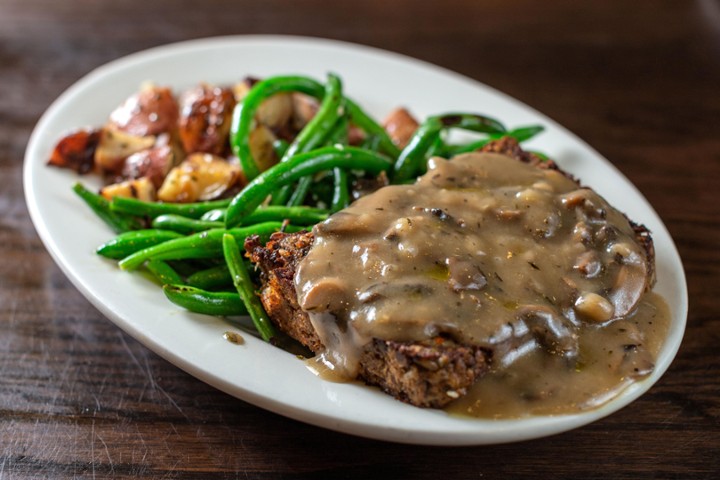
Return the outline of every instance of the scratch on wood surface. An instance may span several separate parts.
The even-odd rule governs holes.
[[[677,410],[671,414],[665,416],[664,418],[660,423],[661,427],[664,429],[668,429],[673,427],[673,423],[677,418],[681,416],[682,411],[678,409],[679,410]]]
[[[118,332],[117,334],[123,347],[128,353],[132,360],[139,370],[145,374],[146,378],[148,377],[148,372],[142,366],[132,350],[127,343],[122,332]],[[144,396],[145,388],[144,384],[142,389],[138,398],[138,402],[141,402]]]
[[[91,426],[91,458],[90,458],[92,470],[92,476],[93,480],[96,476],[95,471],[95,456],[94,452],[95,436],[95,420],[93,419]]]
[[[182,409],[166,391],[158,384],[154,380],[150,366],[148,362],[147,357],[145,357],[145,364],[148,378],[151,384],[151,387],[159,392],[164,395],[172,406],[187,420],[189,420],[189,418]]]
[[[56,375],[56,378],[59,378],[59,384],[56,389],[50,402],[49,401],[49,406],[53,407],[56,405],[58,397],[65,394],[65,387],[68,382],[68,372],[74,363],[72,356],[68,356],[65,361],[60,373]]]
[[[115,470],[113,461],[111,457],[109,449],[107,444],[104,440],[100,435],[101,434],[96,434],[96,436],[100,441],[103,444],[105,452],[109,462],[110,468],[111,473],[114,473]]]
[[[13,328],[17,309],[17,301],[13,300],[9,307],[9,312],[7,326],[9,332]],[[2,341],[0,350],[4,352],[10,351],[10,347],[13,341],[12,335],[2,335],[1,340]],[[4,374],[5,371],[9,362],[9,356],[3,355],[4,360],[0,365],[0,374]],[[20,360],[23,361],[26,354],[23,354]]]
[[[127,343],[122,333],[118,332],[122,344],[124,348],[132,358],[133,362],[144,375],[151,389],[161,393],[169,402],[184,418],[189,420],[189,418],[182,409],[175,401],[160,385],[156,383],[147,356],[143,357],[143,365],[141,363]],[[139,397],[137,401],[141,401],[144,396],[146,389],[144,385]]]

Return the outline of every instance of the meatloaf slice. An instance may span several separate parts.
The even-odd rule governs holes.
[[[479,347],[459,344],[449,338],[437,337],[422,342],[398,342],[375,338],[365,346],[360,359],[359,377],[369,384],[378,386],[387,393],[401,400],[417,406],[439,408],[466,393],[467,389],[489,368],[491,353]],[[299,306],[294,283],[294,276],[299,261],[307,254],[314,240],[312,233],[306,232],[288,234],[279,232],[272,235],[268,243],[263,245],[257,236],[250,237],[245,241],[246,254],[261,271],[261,283],[260,298],[271,320],[283,331],[316,353],[323,351],[323,346],[307,315]]]
[[[376,385],[394,397],[417,406],[439,408],[465,394],[468,388],[489,369],[493,353],[478,346],[460,344],[448,337],[437,337],[417,342],[400,342],[375,338],[365,346],[360,359],[359,377],[371,385]],[[307,254],[315,241],[311,232],[273,234],[269,242],[263,245],[256,236],[250,237],[245,242],[246,254],[261,272],[261,300],[272,321],[283,331],[317,353],[324,348],[307,314],[299,306],[294,280],[298,264]],[[574,178],[551,161],[546,161],[522,149],[516,140],[507,137],[488,143],[480,151],[503,154],[539,168],[556,170],[579,184]],[[643,226],[630,222],[635,232],[636,240],[645,248],[648,265],[648,290],[654,282],[654,247],[648,230]]]

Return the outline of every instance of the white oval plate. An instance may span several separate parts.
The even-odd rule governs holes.
[[[585,425],[620,409],[648,390],[668,368],[681,342],[687,314],[687,290],[681,261],[669,233],[649,204],[626,178],[590,147],[550,119],[498,91],[447,70],[403,56],[371,48],[326,40],[292,37],[252,36],[208,39],[170,45],[134,54],[96,69],[67,90],[47,110],[33,132],[25,156],[24,185],[31,216],[43,242],[69,279],[104,315],[156,353],[208,384],[239,398],[276,413],[322,427],[371,438],[417,444],[462,445],[510,442],[551,435]],[[247,76],[300,73],[323,79],[329,70],[342,76],[348,94],[379,119],[397,105],[409,106],[419,117],[450,110],[475,111],[494,116],[510,127],[539,122],[548,129],[529,145],[553,156],[562,167],[586,182],[635,220],[644,224],[653,232],[657,253],[657,290],[670,304],[674,320],[652,376],[624,391],[618,398],[596,410],[578,414],[495,421],[457,418],[440,411],[411,407],[364,385],[331,383],[315,377],[299,359],[246,334],[246,344],[238,346],[223,339],[223,332],[234,329],[224,319],[187,313],[169,303],[159,288],[140,275],[120,272],[113,263],[96,256],[93,249],[114,235],[70,191],[78,177],[69,171],[44,166],[56,141],[73,128],[103,125],[110,111],[147,80],[173,87],[176,92],[200,82],[230,83]],[[81,180],[98,187],[90,177]]]

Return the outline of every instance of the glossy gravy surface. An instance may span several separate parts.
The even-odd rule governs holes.
[[[299,301],[327,349],[321,358],[343,377],[354,378],[361,349],[372,338],[412,342],[445,334],[461,343],[487,347],[493,351],[492,372],[480,380],[469,394],[452,405],[450,410],[483,417],[505,417],[575,411],[601,405],[626,384],[649,374],[668,325],[667,309],[659,297],[646,293],[652,282],[652,267],[628,220],[597,194],[555,170],[538,168],[502,155],[476,152],[449,160],[431,159],[428,172],[416,184],[386,187],[359,200],[314,228],[315,244],[299,266],[295,279]]]

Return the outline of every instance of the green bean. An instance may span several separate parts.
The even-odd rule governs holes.
[[[164,242],[170,240],[183,237],[182,235],[174,231],[154,229],[144,229],[125,232],[103,244],[97,248],[96,253],[107,258],[116,259],[121,259],[138,251]]]
[[[96,215],[100,218],[117,233],[121,233],[140,228],[141,226],[138,220],[112,211],[110,207],[110,202],[102,196],[91,191],[78,182],[72,188],[75,193],[91,208]]]
[[[110,204],[111,211],[125,213],[140,216],[145,216],[153,218],[163,214],[176,214],[191,218],[198,218],[210,210],[221,208],[225,208],[230,204],[230,199],[226,199],[193,203],[176,203],[146,202],[136,199],[121,197],[115,197]]]
[[[316,114],[300,132],[281,158],[280,163],[284,163],[297,154],[304,153],[320,146],[338,121],[343,115],[342,83],[337,75],[329,74],[322,102]],[[302,205],[312,182],[312,177],[305,177],[299,181],[298,185],[291,197],[292,190],[289,185],[274,193],[271,201],[272,205],[280,205],[297,206]]]
[[[276,139],[272,144],[274,150],[277,158],[282,158],[285,154],[290,145],[286,140],[280,139]]]
[[[255,112],[264,100],[273,95],[282,92],[295,91],[307,94],[317,98],[322,98],[325,90],[321,84],[310,78],[299,76],[275,76],[262,80],[253,86],[242,101],[238,103],[233,112],[231,127],[230,141],[233,152],[239,159],[245,175],[248,180],[252,180],[259,175],[260,171],[252,156],[249,145],[249,135],[253,125]]]
[[[393,172],[393,181],[401,182],[419,174],[423,173],[424,167],[423,163],[428,151],[437,140],[443,130],[450,128],[457,128],[484,133],[505,133],[505,127],[498,121],[491,118],[475,114],[465,113],[450,113],[442,115],[428,117],[419,127],[408,144],[402,151],[395,164]]]
[[[320,146],[344,112],[342,89],[342,83],[339,77],[333,74],[328,74],[328,79],[324,91],[323,99],[317,112],[313,117],[292,142],[283,156],[280,162],[285,162],[290,158],[297,154],[306,152]]]
[[[515,128],[504,134],[501,136],[509,136],[515,138],[519,142],[523,142],[532,138],[544,131],[544,127],[540,125],[529,125],[531,126],[526,126]]]
[[[348,175],[344,169],[336,167],[333,170],[334,183],[333,196],[331,204],[331,211],[336,212],[346,207],[349,203]]]
[[[326,147],[295,156],[286,162],[278,164],[265,171],[246,186],[232,201],[227,211],[225,220],[226,228],[230,228],[239,224],[243,217],[254,211],[270,193],[279,187],[289,184],[305,176],[337,167],[348,169],[364,170],[374,173],[389,169],[391,165],[390,160],[380,154],[355,147],[336,147]]]
[[[492,141],[496,140],[498,137],[490,136],[490,137],[477,140],[467,144],[461,145],[446,145],[443,152],[439,155],[449,158],[461,154],[466,153],[473,152],[480,149]]]
[[[174,214],[164,214],[158,216],[153,220],[152,225],[153,228],[171,230],[176,232],[188,234],[210,229],[213,228],[223,228],[225,224],[221,221],[209,221],[190,218]]]
[[[379,149],[380,139],[377,135],[368,135],[361,144],[360,147],[366,149],[374,151]]]
[[[252,157],[249,146],[249,136],[253,123],[255,111],[265,99],[277,93],[291,91],[303,93],[318,99],[323,99],[325,92],[325,87],[320,83],[308,77],[296,76],[278,76],[267,78],[255,84],[243,100],[239,102],[234,111],[231,126],[230,142],[234,153],[239,159],[247,180],[252,180],[261,173]],[[368,134],[379,137],[379,148],[393,159],[398,157],[400,151],[383,128],[359,106],[349,98],[344,98],[345,107],[353,123]]]
[[[232,285],[232,279],[227,266],[225,263],[199,271],[187,277],[186,282],[188,285],[205,290],[211,290]]]
[[[239,295],[233,292],[211,292],[190,286],[165,284],[163,287],[163,291],[168,299],[173,303],[190,311],[196,313],[220,316],[232,316],[247,315],[247,309]]]
[[[210,210],[201,215],[199,219],[205,221],[224,221],[225,214],[226,208],[219,208],[217,209]]]
[[[544,162],[552,161],[552,159],[544,153],[539,151],[533,150],[532,150],[528,152],[531,153],[539,158]]]
[[[160,282],[163,285],[172,284],[176,284],[178,285],[183,283],[182,277],[166,262],[164,260],[152,259],[147,262],[145,266]]]
[[[475,141],[465,145],[457,146],[448,146],[446,149],[445,155],[450,156],[471,152],[480,149],[491,141],[499,139],[506,136],[514,138],[519,142],[522,142],[528,140],[543,131],[544,127],[537,125],[533,125],[534,126],[521,127],[511,130],[503,134],[492,134],[487,138]]]
[[[438,135],[428,149],[425,155],[426,159],[430,158],[434,156],[443,156],[445,148],[445,143],[443,140],[441,135]]]
[[[174,270],[183,277],[187,277],[197,272],[211,267],[217,265],[218,259],[207,258],[205,259],[197,259],[187,258],[189,259],[172,260],[168,260],[168,264],[171,265]]]
[[[295,207],[299,206],[303,204],[307,196],[312,185],[313,181],[312,177],[308,176],[300,179],[297,184],[296,187],[287,203],[287,207]]]
[[[326,219],[329,213],[329,210],[305,206],[288,207],[284,206],[271,206],[260,207],[240,220],[239,226],[248,225],[270,221],[279,221],[288,220],[291,224],[298,225],[313,225]],[[220,221],[224,221],[226,210],[218,211],[213,212],[213,218],[217,218]]]
[[[223,233],[229,233],[237,237],[239,241],[244,241],[245,237],[254,234],[267,238],[272,233],[282,228],[282,222],[269,222],[247,227],[237,228],[227,231],[223,229],[214,229],[208,230],[184,237],[170,240],[160,244],[140,250],[126,257],[119,262],[121,270],[134,270],[146,261],[151,259],[172,260],[184,259],[215,258],[222,256],[222,237]]]
[[[263,339],[268,342],[277,335],[270,320],[254,290],[254,286],[251,280],[248,272],[243,262],[239,247],[234,236],[230,234],[225,234],[222,239],[223,252],[236,289],[240,297],[243,301],[254,324]]]
[[[343,145],[347,143],[348,139],[348,121],[347,116],[343,115],[338,120],[328,134],[325,143],[331,146],[337,144]],[[287,203],[289,207],[303,205],[313,183],[313,178],[309,176],[300,179],[295,190]],[[342,186],[343,181],[338,182],[337,175],[344,176],[345,190],[347,192],[347,176],[344,170],[335,167],[332,172],[336,179],[333,194],[342,195]],[[336,201],[347,203],[347,197],[343,198],[339,197]]]
[[[349,120],[347,115],[342,115],[328,133],[325,139],[324,143],[328,146],[332,146],[338,144],[344,145],[348,143],[349,125]]]
[[[348,113],[352,122],[361,129],[368,135],[372,135],[378,137],[378,147],[394,160],[401,154],[400,150],[394,143],[384,128],[376,122],[354,102],[346,97],[345,103]]]

